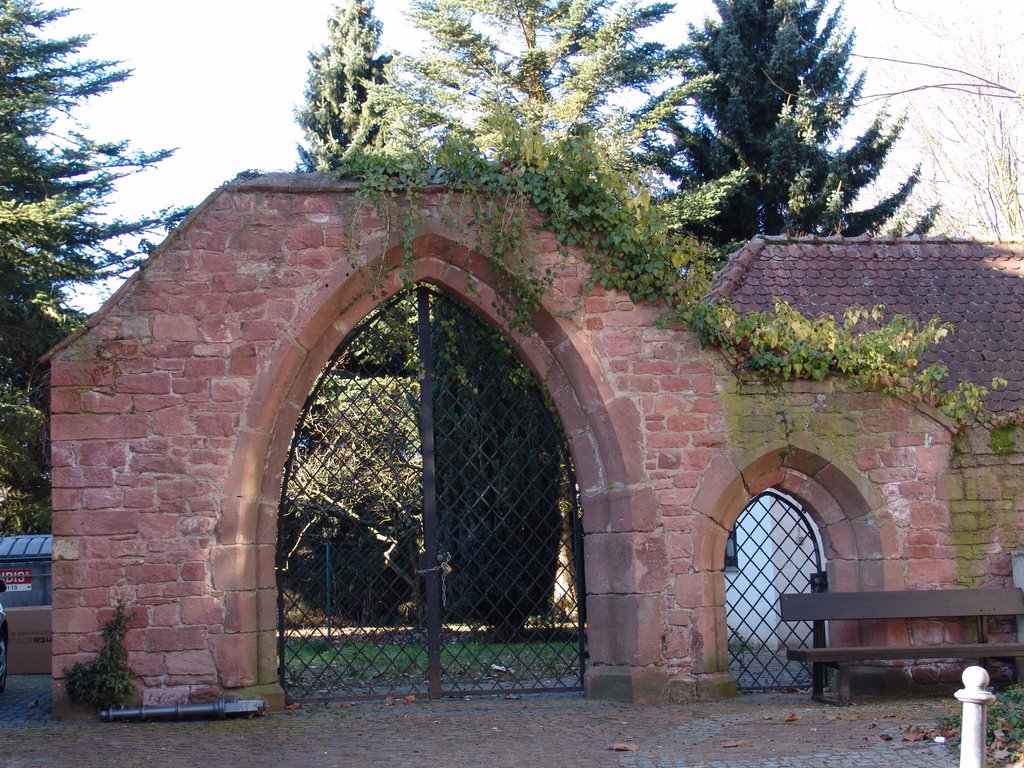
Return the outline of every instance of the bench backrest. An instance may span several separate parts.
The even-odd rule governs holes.
[[[932,618],[1024,615],[1024,591],[1018,588],[984,589],[814,593],[810,594],[784,594],[779,597],[782,621],[840,620],[848,619]]]

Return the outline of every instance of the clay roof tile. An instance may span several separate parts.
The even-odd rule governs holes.
[[[905,314],[923,321],[935,316],[958,329],[930,353],[930,362],[941,361],[949,366],[951,382],[967,379],[987,387],[995,375],[1009,380],[1008,388],[991,396],[990,406],[1006,412],[1024,408],[1024,242],[988,243],[944,238],[782,237],[756,238],[734,254],[717,276],[711,298],[730,298],[739,311],[768,309],[776,299],[786,300],[807,314],[841,313],[847,306],[885,304],[886,314]]]

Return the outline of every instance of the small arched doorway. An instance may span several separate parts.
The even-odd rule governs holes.
[[[537,383],[501,336],[460,302],[435,289],[422,285],[383,304],[343,339],[311,391],[294,431],[282,488],[277,549],[279,678],[290,700],[351,698],[582,689],[584,649],[582,526],[572,465],[559,421]]]
[[[821,536],[813,520],[794,498],[771,488],[751,500],[737,519],[726,544],[725,569],[729,669],[741,690],[764,690],[806,686],[811,684],[810,666],[786,659],[786,648],[812,645],[812,626],[808,623],[782,623],[779,612],[779,594],[815,591],[825,586],[825,566]]]

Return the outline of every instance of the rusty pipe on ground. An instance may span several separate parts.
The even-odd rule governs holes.
[[[265,711],[265,703],[261,700],[248,700],[223,699],[207,704],[196,704],[161,706],[143,706],[131,708],[110,708],[101,711],[100,716],[104,722],[162,719],[170,719],[181,720],[197,718],[209,718],[224,719],[230,716],[245,716],[262,715]]]

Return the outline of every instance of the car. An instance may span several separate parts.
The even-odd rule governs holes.
[[[0,694],[4,691],[6,686],[8,665],[7,661],[8,657],[8,640],[9,636],[6,615],[2,604],[0,604]],[[7,588],[6,581],[0,580],[0,593],[6,592]]]

